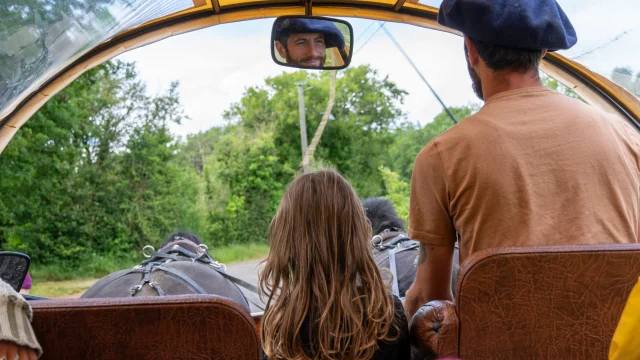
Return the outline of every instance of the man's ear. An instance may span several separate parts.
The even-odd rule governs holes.
[[[480,61],[480,57],[478,53],[476,45],[473,42],[470,38],[465,35],[464,38],[465,45],[467,50],[467,54],[466,55],[468,58],[469,64],[473,67],[475,67],[479,65]]]
[[[547,48],[546,50],[545,48],[542,52],[542,58],[544,58],[548,52]]]
[[[276,49],[281,57],[284,59],[286,59],[286,49],[284,45],[279,41],[276,41],[275,43]]]

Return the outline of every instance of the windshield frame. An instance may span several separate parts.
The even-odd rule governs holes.
[[[257,4],[255,8],[241,8],[219,13],[205,12],[195,12],[165,19],[131,29],[95,47],[45,81],[40,88],[25,96],[21,102],[5,117],[0,120],[0,152],[4,149],[15,133],[46,101],[86,71],[130,50],[173,36],[200,29],[226,23],[288,15],[305,15],[305,7],[300,5],[267,7],[263,4]],[[624,90],[609,80],[591,71],[585,67],[556,53],[551,53],[544,58],[542,66],[560,69],[565,76],[561,80],[582,96],[587,97],[600,97],[603,101],[593,104],[609,112],[616,112],[628,120],[640,129],[640,100],[630,95],[626,97]],[[425,9],[420,11],[388,8],[363,4],[347,4],[339,6],[313,6],[313,14],[317,16],[350,17],[396,22],[447,32],[461,36],[459,32],[440,26],[437,22],[437,8]]]

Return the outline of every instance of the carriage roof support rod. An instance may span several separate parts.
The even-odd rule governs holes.
[[[302,153],[302,163],[305,164],[306,154],[308,149],[307,140],[306,119],[304,97],[304,87],[303,89],[304,82],[296,82],[295,84],[298,88],[299,112],[300,120],[300,130]],[[308,172],[308,167],[303,165],[303,174]]]
[[[303,0],[305,7],[305,16],[312,16],[312,0]]]
[[[444,103],[433,88],[430,85],[426,79],[410,58],[396,40],[393,36],[387,29],[384,23],[380,26],[388,36],[417,73],[422,80],[427,86],[431,91],[438,101],[443,107],[448,114],[452,121],[456,124],[458,123],[457,119],[447,106]]]

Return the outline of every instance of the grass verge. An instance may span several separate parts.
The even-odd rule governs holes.
[[[222,247],[214,247],[210,248],[209,253],[219,262],[226,264],[265,259],[269,252],[269,245],[262,243],[250,243],[248,244],[239,244],[229,245]]]
[[[129,254],[124,254],[116,255],[102,255],[104,256],[93,255],[86,258],[73,264],[57,263],[43,265],[32,262],[29,271],[33,279],[34,286],[39,281],[61,281],[83,279],[100,278],[112,272],[123,269],[132,267],[138,264],[143,260],[142,255],[133,253]]]
[[[83,293],[98,280],[97,278],[95,279],[84,279],[60,281],[50,281],[34,282],[30,294],[50,298],[62,298],[77,294]]]
[[[41,265],[36,263],[32,263],[29,271],[33,279],[35,287],[38,282],[46,282],[50,281],[57,282],[63,281],[100,278],[106,275],[119,270],[129,268],[139,264],[144,259],[141,253],[132,253],[116,255],[90,256],[85,259],[74,264],[67,264],[61,263]],[[251,243],[247,244],[237,244],[218,247],[211,247],[209,251],[212,256],[220,262],[227,264],[254,260],[263,259],[268,255],[269,249],[268,244],[258,243]],[[75,283],[71,282],[69,286],[73,287]],[[62,293],[68,290],[60,290]]]

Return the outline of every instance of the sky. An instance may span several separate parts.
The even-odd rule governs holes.
[[[215,26],[180,35],[126,53],[116,58],[125,61],[135,61],[142,79],[146,82],[150,93],[155,94],[166,91],[172,81],[180,81],[179,91],[185,112],[191,118],[171,130],[181,136],[224,125],[222,114],[234,102],[239,101],[247,87],[263,85],[266,77],[297,70],[276,65],[272,60],[269,46],[271,29],[274,19],[261,19]],[[560,4],[569,15],[578,34],[579,42],[573,49],[561,53],[570,58],[576,58],[593,70],[608,77],[615,66],[629,66],[640,72],[640,1],[618,0],[561,0]],[[480,101],[473,95],[464,57],[462,37],[406,24],[386,23],[385,27],[391,32],[447,106],[458,106]],[[410,122],[426,124],[442,111],[442,107],[383,31],[377,31],[380,22],[362,19],[347,18],[354,28],[355,51],[351,66],[368,64],[409,93],[402,108]],[[596,20],[603,13],[608,17],[606,23],[600,23]]]
[[[180,135],[203,131],[211,127],[224,125],[222,114],[232,103],[240,100],[247,87],[263,85],[266,77],[298,70],[277,65],[272,60],[269,45],[273,19],[262,19],[212,27],[167,39],[121,55],[118,59],[137,62],[140,77],[147,82],[148,90],[153,94],[165,91],[171,82],[177,79],[180,83],[179,91],[185,112],[191,119],[172,129]],[[404,24],[388,23],[384,24],[405,50],[447,106],[463,105],[473,101],[478,102],[472,91],[463,53],[463,40],[457,36]],[[377,31],[380,22],[360,19],[348,19],[354,28],[355,48],[351,66],[367,64],[378,71],[381,76],[387,76],[402,89],[409,93],[402,108],[410,121],[426,124],[442,111],[442,107],[406,60],[382,30]]]

